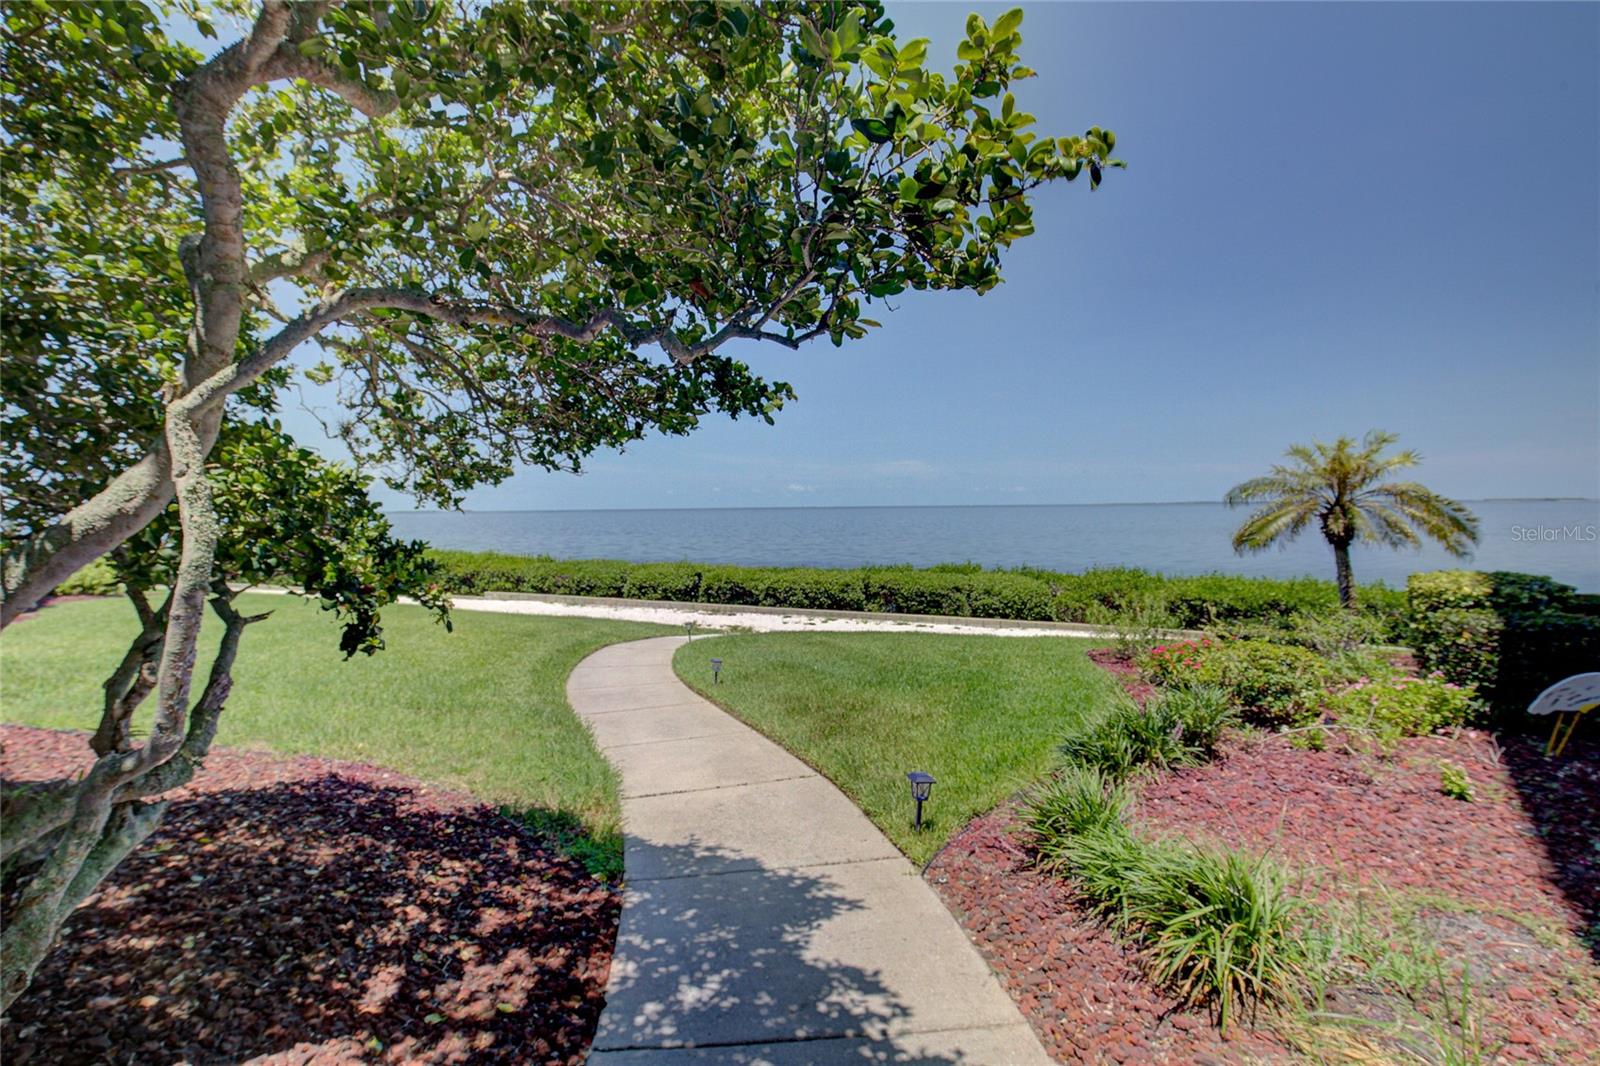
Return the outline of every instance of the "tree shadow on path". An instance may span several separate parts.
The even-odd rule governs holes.
[[[905,1030],[914,1021],[912,1008],[891,990],[883,969],[840,959],[860,957],[859,935],[875,923],[896,921],[897,916],[869,913],[856,879],[862,876],[907,876],[901,859],[773,870],[724,849],[698,845],[662,846],[628,838],[628,868],[678,874],[628,882],[607,1006],[594,1046],[597,1064],[708,1062],[739,1063],[841,1062],[952,1063],[969,1061],[953,1037],[918,1036]],[[886,964],[901,968],[918,947],[912,935]],[[928,957],[923,974],[936,977],[939,959]],[[935,1028],[926,1016],[916,1019],[916,1029]]]

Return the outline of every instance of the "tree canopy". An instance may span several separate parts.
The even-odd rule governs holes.
[[[228,242],[238,276],[220,301],[239,326],[225,356],[241,365],[217,391],[237,391],[312,336],[326,348],[316,373],[339,381],[347,415],[340,428],[354,449],[427,502],[452,504],[473,484],[505,478],[517,462],[573,468],[594,448],[628,442],[651,430],[686,433],[708,411],[769,418],[792,393],[723,351],[727,341],[756,338],[793,347],[816,336],[839,343],[877,325],[870,307],[910,288],[992,288],[1004,247],[1033,230],[1027,190],[1054,177],[1100,182],[1116,137],[1096,127],[1083,136],[1038,137],[1010,89],[1030,72],[1018,61],[1020,11],[987,23],[973,15],[950,76],[926,69],[927,41],[900,42],[875,4],[500,4],[266,4],[249,37],[209,62],[168,32],[179,19],[215,34],[217,24],[185,4],[14,5],[8,12],[7,271],[6,343],[17,392],[7,439],[38,438],[34,455],[8,453],[7,488],[29,482],[41,459],[104,480],[160,422],[155,385],[182,380],[194,293],[181,260],[198,223]],[[106,420],[129,428],[113,441],[86,439]]]
[[[84,778],[57,791],[20,845],[41,855],[8,918],[0,1005],[16,996],[69,906],[155,824],[136,799],[186,744],[198,628],[208,598],[236,635],[226,575],[283,569],[348,613],[347,650],[376,646],[375,604],[424,579],[406,550],[384,541],[296,540],[295,507],[355,515],[357,484],[295,449],[270,421],[299,346],[317,344],[312,379],[336,384],[344,412],[336,427],[360,465],[424,502],[446,505],[524,465],[575,470],[589,453],[655,432],[687,433],[711,412],[771,419],[793,391],[752,371],[738,344],[843,343],[877,327],[877,306],[910,289],[992,289],[1006,248],[1033,231],[1029,191],[1056,178],[1095,187],[1118,162],[1111,130],[1041,136],[1011,90],[1031,73],[1019,60],[1021,11],[967,21],[953,71],[929,70],[926,40],[901,41],[879,3],[711,0],[660,3],[356,0],[102,0],[67,4],[20,0],[1,11],[0,226],[4,226],[3,592],[0,625],[8,624],[81,566],[114,551],[125,568],[158,566],[169,596],[148,615],[140,669],[158,695],[148,741],[132,751],[107,750]],[[237,521],[280,508],[242,537]]]

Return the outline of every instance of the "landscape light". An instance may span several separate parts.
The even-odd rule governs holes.
[[[685,623],[686,636],[688,640],[693,641],[695,623],[692,620]]]
[[[714,683],[720,683],[720,673],[722,666],[722,660],[719,658],[712,658],[710,661],[714,679]]]
[[[915,828],[920,831],[922,824],[922,811],[924,802],[928,799],[935,780],[931,775],[924,772],[914,771],[907,774],[915,804]]]

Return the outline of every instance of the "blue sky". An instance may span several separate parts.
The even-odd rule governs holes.
[[[1289,442],[1387,427],[1426,455],[1421,478],[1456,497],[1600,495],[1600,4],[1284,4],[1033,4],[1026,7],[1024,59],[1041,73],[1017,93],[1050,135],[1109,125],[1130,165],[1092,195],[1083,183],[1040,193],[1036,235],[1011,250],[1004,285],[990,295],[907,295],[870,338],[839,349],[816,345],[798,353],[752,345],[742,354],[762,371],[793,383],[800,397],[774,425],[711,419],[691,438],[658,438],[594,458],[583,477],[532,471],[468,497],[468,509],[1033,503],[1212,499],[1274,460]],[[947,66],[970,4],[892,4],[903,35],[928,37]],[[307,440],[314,423],[289,418]]]

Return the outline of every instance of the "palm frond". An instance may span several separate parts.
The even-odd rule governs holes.
[[[1420,547],[1420,539],[1403,516],[1374,499],[1365,499],[1354,505],[1355,531],[1359,540],[1395,548],[1410,547]]]
[[[1290,478],[1275,470],[1272,474],[1247,480],[1231,488],[1223,499],[1229,507],[1235,507],[1265,499],[1275,499],[1297,495],[1300,487]]]
[[[1367,494],[1384,501],[1408,523],[1427,537],[1437,542],[1454,556],[1464,556],[1478,539],[1479,521],[1462,503],[1443,496],[1416,482],[1399,482],[1375,486]]]
[[[1253,513],[1233,535],[1232,544],[1236,552],[1264,550],[1282,537],[1294,538],[1319,515],[1317,501],[1300,498],[1281,498],[1270,503]]]
[[[1422,456],[1411,449],[1385,454],[1399,439],[1395,434],[1373,429],[1359,440],[1342,436],[1330,442],[1291,445],[1284,454],[1288,462],[1272,466],[1268,474],[1236,484],[1224,497],[1228,506],[1259,505],[1232,537],[1235,551],[1261,550],[1276,541],[1291,539],[1318,520],[1330,542],[1366,541],[1392,547],[1418,547],[1424,537],[1438,542],[1453,554],[1463,555],[1477,538],[1478,522],[1466,507],[1413,482],[1387,482],[1392,473],[1419,465]]]

